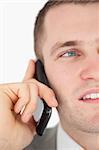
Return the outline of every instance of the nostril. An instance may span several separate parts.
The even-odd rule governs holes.
[[[90,73],[82,73],[80,76],[82,80],[93,80],[95,78],[94,75],[93,75]]]

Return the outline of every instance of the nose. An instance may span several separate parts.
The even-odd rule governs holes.
[[[90,59],[87,59],[84,63],[80,73],[80,76],[82,80],[94,80],[99,81],[99,54],[97,58],[96,56],[94,59],[94,57]]]

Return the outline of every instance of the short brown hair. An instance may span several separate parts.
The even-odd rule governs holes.
[[[44,20],[47,13],[50,9],[59,5],[64,4],[73,4],[71,3],[76,4],[87,4],[92,3],[99,2],[99,0],[49,0],[39,12],[36,19],[34,29],[34,50],[37,58],[41,59],[43,62],[43,57],[41,52],[42,50],[42,45],[44,41]]]

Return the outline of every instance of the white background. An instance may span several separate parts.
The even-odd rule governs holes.
[[[46,0],[11,0],[0,0],[0,83],[4,83],[21,82],[24,76],[25,71],[28,64],[29,59],[35,59],[35,55],[33,49],[33,29],[35,18],[38,12],[42,7],[45,4]],[[57,112],[54,110],[53,109],[53,114],[50,121],[48,126],[52,126],[56,124],[58,120]]]

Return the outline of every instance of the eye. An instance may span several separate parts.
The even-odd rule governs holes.
[[[78,50],[74,49],[70,49],[72,50],[68,50],[64,52],[63,51],[63,55],[62,53],[60,57],[74,57],[82,55],[81,54]]]

